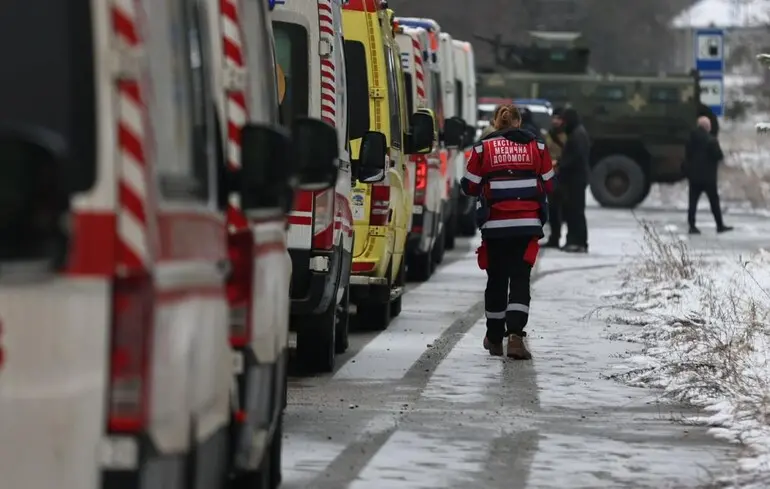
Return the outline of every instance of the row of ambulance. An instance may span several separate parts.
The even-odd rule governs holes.
[[[0,12],[0,340],[0,486],[4,489],[156,488],[160,489],[273,488],[280,486],[283,413],[286,405],[289,329],[296,331],[298,360],[312,371],[332,371],[336,354],[345,350],[351,321],[363,328],[383,329],[399,313],[406,277],[426,281],[464,226],[465,202],[459,199],[458,183],[475,124],[475,78],[471,45],[453,40],[429,19],[398,19],[383,1],[356,0],[6,0]]]
[[[281,105],[287,120],[307,114],[318,116],[336,127],[340,136],[339,176],[334,189],[298,192],[289,216],[288,245],[293,267],[291,282],[291,330],[296,336],[297,360],[311,372],[328,372],[334,369],[335,356],[348,348],[348,334],[351,329],[383,330],[400,311],[406,280],[427,281],[443,258],[446,248],[453,248],[462,215],[472,217],[474,208],[460,196],[459,183],[464,171],[465,151],[475,137],[476,111],[474,58],[470,44],[452,39],[434,20],[414,18],[397,18],[383,1],[355,0],[344,2],[287,0],[273,10],[273,23],[278,63],[287,81]],[[463,230],[471,235],[476,231],[472,220]]]

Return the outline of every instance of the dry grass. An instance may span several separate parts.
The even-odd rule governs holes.
[[[642,231],[642,239],[639,252],[630,267],[623,272],[624,286],[633,286],[638,285],[640,281],[655,284],[663,283],[668,284],[694,280],[698,277],[698,270],[703,264],[702,258],[692,253],[686,242],[672,232],[661,231],[653,222],[637,218],[637,222]]]
[[[643,362],[614,378],[631,385],[662,388],[665,398],[708,409],[716,414],[697,420],[744,446],[744,461],[763,456],[770,461],[770,294],[766,289],[770,259],[761,254],[749,260],[737,260],[732,263],[708,263],[701,257],[693,256],[685,242],[658,230],[652,223],[639,221],[644,234],[640,253],[624,276],[624,292],[613,297],[622,297],[621,309],[633,314],[624,321],[618,321],[618,315],[607,319],[615,324],[642,325],[639,329],[624,338],[643,343]],[[770,487],[770,464],[751,471],[739,471],[732,480],[736,487]]]

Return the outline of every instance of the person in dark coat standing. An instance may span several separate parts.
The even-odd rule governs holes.
[[[586,201],[585,195],[589,180],[590,166],[590,140],[588,132],[582,124],[576,109],[568,108],[563,112],[564,128],[567,138],[558,164],[559,178],[559,185],[563,185],[566,196],[566,202],[564,207],[568,230],[566,243],[562,250],[567,252],[584,253],[588,251],[588,234],[585,213]]]
[[[537,125],[534,120],[533,114],[530,109],[526,108],[522,108],[520,112],[522,119],[521,125],[521,129],[525,130],[533,134],[535,138],[542,141],[542,136],[541,129]]]
[[[696,226],[696,213],[701,194],[705,192],[709,200],[710,205],[717,227],[717,232],[722,233],[734,229],[724,224],[720,204],[717,186],[718,174],[718,167],[724,156],[718,141],[711,133],[711,120],[705,116],[700,116],[697,121],[697,126],[690,135],[686,148],[684,172],[689,184],[688,221],[690,234],[700,234],[700,230]]]
[[[558,183],[559,173],[558,164],[564,147],[566,143],[566,134],[564,130],[564,121],[562,117],[565,109],[560,107],[553,111],[551,122],[552,126],[545,136],[545,142],[551,156],[553,164],[557,177],[554,182],[554,190],[548,197],[548,207],[550,234],[548,240],[543,246],[547,248],[560,248],[561,230],[564,219],[564,204],[566,197],[566,193],[563,186]]]

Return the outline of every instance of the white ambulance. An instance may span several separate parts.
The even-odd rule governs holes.
[[[411,155],[407,166],[410,177],[410,181],[414,181],[412,223],[406,247],[408,276],[411,281],[427,281],[432,274],[438,251],[444,247],[440,233],[442,226],[442,189],[444,182],[441,172],[440,147],[437,141],[433,153]],[[425,66],[430,58],[428,32],[423,28],[412,28],[399,26],[396,31],[396,39],[399,45],[404,76],[408,110],[409,114],[428,109],[434,114],[441,106],[437,103],[438,90],[425,80],[429,74]]]
[[[348,285],[351,270],[353,238],[351,199],[351,171],[348,138],[348,113],[341,11],[343,0],[285,0],[276,6],[272,16],[278,62],[286,78],[286,93],[281,106],[281,116],[286,123],[307,115],[320,118],[338,130],[339,172],[335,187],[327,190],[298,192],[289,216],[289,249],[293,266],[291,289],[291,330],[296,332],[297,359],[310,372],[331,372],[335,366],[335,353],[343,353],[348,345],[349,303]]]
[[[61,489],[134,488],[220,488],[229,468],[232,362],[228,333],[229,310],[226,282],[232,269],[227,247],[226,196],[236,189],[248,214],[279,207],[276,198],[244,199],[283,186],[290,175],[267,181],[273,166],[288,168],[290,157],[270,148],[289,148],[285,135],[273,128],[252,126],[244,130],[242,172],[229,178],[224,172],[216,127],[214,67],[205,47],[215,43],[203,12],[219,4],[210,0],[206,10],[195,2],[121,1],[112,3],[84,0],[31,2],[16,0],[5,5],[0,21],[0,52],[5,68],[0,76],[0,152],[5,156],[0,172],[0,443],[0,485],[4,489],[55,487]],[[34,42],[17,43],[35,31]]]
[[[299,184],[321,185],[327,188],[336,181],[336,131],[321,121],[304,119],[295,120],[294,140],[303,142],[302,148],[314,151],[314,168],[291,168],[286,166],[307,160],[307,156],[293,151],[288,157],[285,136],[272,137],[265,157],[273,158],[262,177],[271,187],[243,197],[250,200],[243,211],[236,191],[231,197],[228,210],[228,250],[232,269],[227,282],[228,299],[230,304],[230,342],[233,352],[235,383],[231,428],[233,457],[232,474],[236,487],[275,487],[280,481],[283,412],[286,401],[288,350],[289,296],[291,264],[286,245],[286,214],[291,206],[291,185],[286,176],[298,169]],[[241,153],[248,151],[249,139],[265,127],[276,127],[279,122],[279,99],[285,92],[283,75],[275,62],[273,33],[265,1],[221,0],[210,3],[211,31],[218,42],[212,43],[212,58],[215,69],[218,127],[224,144],[223,151],[226,167],[236,175],[241,167]],[[318,141],[313,132],[332,146],[325,150],[309,144]]]
[[[428,32],[430,47],[428,70],[430,74],[430,84],[436,88],[441,100],[441,104],[436,113],[441,133],[440,138],[442,145],[440,152],[441,172],[444,182],[442,190],[442,224],[440,232],[443,242],[434,254],[436,263],[440,263],[443,258],[444,248],[450,249],[454,248],[456,233],[456,217],[457,201],[459,194],[459,181],[455,176],[456,157],[466,125],[457,115],[456,110],[454,75],[454,59],[451,35],[441,31],[440,25],[434,19],[400,17],[396,19],[399,25],[416,28],[423,28]]]
[[[456,182],[460,181],[464,173],[467,160],[470,155],[471,146],[475,140],[477,119],[476,75],[474,53],[471,43],[453,39],[455,76],[455,91],[458,116],[462,118],[466,124],[462,147],[456,156],[457,160],[454,166]],[[475,211],[475,199],[469,198],[459,191],[457,207],[458,231],[459,236],[472,236],[476,234]]]

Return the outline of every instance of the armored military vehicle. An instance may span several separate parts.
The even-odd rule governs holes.
[[[483,39],[491,43],[497,54],[496,72],[479,74],[478,97],[547,99],[555,106],[572,106],[578,111],[592,139],[590,187],[596,200],[603,206],[631,208],[644,201],[653,182],[674,182],[683,178],[682,169],[685,144],[699,114],[711,117],[715,134],[718,129],[718,122],[709,109],[700,103],[697,74],[681,75],[617,75],[592,72],[588,65],[590,51],[583,45],[580,33],[530,32],[531,43],[527,45],[504,45],[497,39]]]

